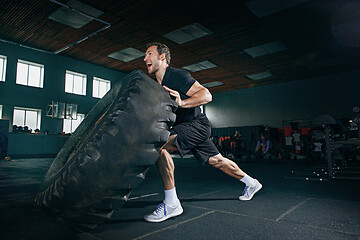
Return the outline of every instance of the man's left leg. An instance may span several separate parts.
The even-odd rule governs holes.
[[[157,168],[163,184],[165,196],[163,203],[159,204],[154,212],[150,214],[145,216],[144,219],[149,222],[161,222],[166,220],[169,218],[177,216],[182,214],[183,210],[179,200],[176,193],[174,174],[175,165],[169,151],[174,151],[178,149],[174,143],[176,135],[172,135],[164,145],[160,148],[159,153],[159,157],[156,163]]]

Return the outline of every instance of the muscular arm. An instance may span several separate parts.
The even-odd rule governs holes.
[[[212,101],[212,96],[208,89],[204,87],[198,82],[196,81],[191,87],[186,94],[190,98],[183,100],[180,98],[180,94],[176,91],[168,88],[165,85],[164,88],[168,91],[169,91],[170,95],[174,96],[179,107],[184,108],[191,108],[203,105],[207,103]]]

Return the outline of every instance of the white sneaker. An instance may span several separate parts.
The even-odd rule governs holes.
[[[173,217],[175,217],[182,214],[183,213],[183,209],[180,203],[175,207],[172,207],[168,205],[163,202],[164,203],[159,204],[156,209],[152,214],[144,216],[144,219],[149,222],[161,222]]]
[[[256,179],[255,178],[255,183],[257,183],[253,186],[245,186],[245,187],[242,194],[239,198],[239,200],[246,201],[251,200],[255,193],[256,193],[262,188],[262,184]]]

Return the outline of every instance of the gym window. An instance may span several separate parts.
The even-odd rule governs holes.
[[[100,98],[101,98],[109,91],[111,86],[111,82],[108,80],[103,79],[95,77],[93,79],[93,97]]]
[[[85,96],[86,94],[86,84],[87,76],[84,74],[74,72],[66,70],[65,81],[65,92],[74,94],[83,95]]]
[[[77,119],[64,119],[63,122],[63,132],[68,133],[73,133],[83,120],[85,117],[85,115],[83,114],[77,114]]]
[[[0,55],[0,81],[1,81],[5,82],[6,70],[7,57],[2,55]]]
[[[13,119],[13,125],[15,125],[24,127],[26,126],[34,132],[35,129],[40,129],[41,114],[41,110],[39,109],[33,109],[16,107],[14,108]]]
[[[17,68],[16,83],[22,85],[30,86],[34,87],[43,88],[44,72],[44,65],[39,64],[22,60],[19,59],[17,64]]]

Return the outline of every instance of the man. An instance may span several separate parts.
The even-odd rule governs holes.
[[[183,210],[176,193],[174,174],[174,162],[169,152],[177,150],[182,158],[187,153],[191,151],[203,164],[207,163],[221,170],[231,176],[238,179],[246,184],[243,194],[238,198],[241,200],[251,200],[254,194],[260,190],[263,186],[257,180],[252,178],[246,174],[232,161],[222,156],[210,139],[211,129],[210,123],[205,115],[201,113],[199,106],[206,104],[212,100],[212,96],[210,92],[198,82],[186,71],[182,69],[176,69],[169,66],[171,58],[169,49],[166,45],[159,43],[149,43],[144,59],[149,74],[155,74],[156,79],[170,94],[174,98],[178,105],[176,112],[176,120],[173,127],[170,130],[171,134],[167,142],[159,149],[159,157],[156,163],[164,188],[165,200],[157,206],[156,210],[151,214],[144,217],[147,222],[162,222],[169,218],[182,214]]]
[[[258,140],[257,145],[255,149],[255,155],[256,159],[263,159],[269,150],[270,146],[270,142],[268,138],[267,140],[264,133],[261,133],[260,135],[260,139]]]

